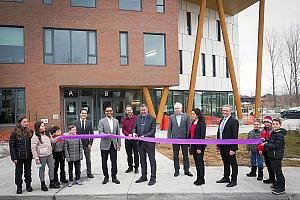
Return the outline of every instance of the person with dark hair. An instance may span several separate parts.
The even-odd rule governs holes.
[[[57,142],[56,143],[52,143],[53,155],[55,161],[54,164],[54,179],[57,185],[60,185],[60,182],[65,183],[69,182],[66,180],[65,163],[64,146],[64,142],[61,140],[57,140]],[[53,138],[55,138],[61,136],[62,134],[60,127],[56,126],[54,126],[50,129],[50,133],[51,133]],[[59,183],[58,174],[58,169],[60,166],[60,181]]]
[[[88,111],[87,109],[83,108],[81,108],[80,113],[80,117],[74,123],[75,127],[76,126],[78,136],[80,134],[94,134],[93,126],[91,121],[87,119]],[[93,142],[93,139],[81,139],[83,147],[83,149],[86,161],[87,175],[88,178],[94,178],[91,168],[91,150]]]
[[[48,189],[45,183],[45,167],[47,163],[47,165],[49,169],[49,173],[50,183],[49,187],[50,189],[55,188],[60,188],[60,185],[56,184],[54,178],[54,161],[52,151],[52,147],[51,143],[55,143],[59,138],[59,137],[52,139],[52,138],[48,131],[46,131],[46,128],[44,123],[40,121],[39,121],[34,124],[35,131],[33,136],[31,139],[31,148],[33,156],[34,161],[35,160],[36,164],[39,168],[39,176],[41,183],[41,190],[44,191],[48,191]]]
[[[31,137],[32,139],[33,132],[28,126],[28,119],[23,115],[18,117],[17,122],[16,128],[13,130],[10,136],[9,144],[10,152],[11,159],[15,165],[15,184],[17,185],[17,189],[16,193],[21,195],[22,191],[22,187],[23,179],[22,181],[23,171],[23,165],[24,167],[24,176],[26,185],[26,189],[28,192],[32,192],[33,190],[31,186],[32,179],[31,176],[32,152],[31,154]]]
[[[134,172],[135,174],[139,173],[139,169],[138,171],[139,165],[139,160],[138,145],[138,141],[134,140],[130,140],[126,139],[125,142],[125,147],[127,155],[128,169],[124,172],[127,173],[132,172],[133,170],[133,158],[132,154],[134,154]],[[132,131],[136,121],[136,117],[133,113],[133,111],[132,106],[128,105],[126,105],[125,111],[127,115],[122,121],[122,132],[125,136],[129,136],[131,137],[133,136]]]
[[[284,156],[285,142],[285,136],[287,133],[286,129],[280,127],[282,122],[281,119],[277,118],[272,120],[272,126],[273,130],[272,132],[269,139],[262,143],[262,147],[263,145],[267,151],[268,155],[270,159],[272,169],[275,174],[275,181],[273,185],[270,187],[273,189],[272,193],[276,195],[277,195],[285,193],[285,178],[282,172],[282,161]]]
[[[207,145],[197,144],[192,144],[191,147],[191,152],[193,156],[196,167],[197,173],[197,178],[194,184],[198,186],[205,184],[205,178],[204,180],[205,173],[205,169],[203,157],[204,157],[204,153],[206,146]],[[190,128],[190,138],[193,139],[205,139],[206,133],[206,126],[205,119],[202,113],[199,108],[194,108],[192,111],[191,117],[192,121],[192,124]]]
[[[225,186],[228,187],[233,187],[237,185],[238,166],[236,158],[236,152],[238,149],[238,145],[232,144],[228,145],[217,145],[217,147],[220,152],[222,159],[224,167],[224,173],[223,178],[215,182],[220,183],[229,183]],[[217,139],[238,139],[239,124],[238,120],[237,120],[231,116],[231,112],[232,110],[230,105],[224,105],[222,109],[222,113],[223,117],[221,121],[220,122],[217,134]],[[230,167],[232,168],[231,179],[232,180],[229,179],[230,173]]]
[[[102,161],[102,169],[104,177],[102,184],[104,184],[108,183],[109,179],[108,169],[107,164],[108,156],[110,156],[111,164],[111,171],[112,181],[116,184],[120,184],[120,182],[117,178],[117,151],[119,151],[121,147],[121,142],[120,138],[115,139],[107,138],[102,138],[100,144],[101,155]],[[99,120],[99,134],[109,134],[120,135],[119,123],[117,119],[113,118],[113,107],[109,106],[105,108],[105,113],[106,117]]]
[[[138,148],[139,146],[140,164],[141,162],[142,175],[139,179],[135,181],[137,183],[141,183],[147,181],[147,159],[146,157],[148,153],[148,155],[150,163],[151,171],[151,177],[149,182],[148,183],[149,186],[154,185],[156,182],[156,168],[157,170],[155,155],[155,143],[151,142],[141,141],[139,141]],[[154,138],[155,137],[156,127],[156,122],[154,117],[149,114],[148,113],[148,109],[146,105],[142,104],[140,107],[140,113],[137,117],[137,120],[134,126],[133,131],[133,136],[136,137],[150,137]]]
[[[174,105],[174,114],[173,114],[169,117],[168,132],[167,136],[168,138],[177,139],[188,139],[189,137],[189,131],[191,124],[190,118],[187,114],[183,113],[182,112],[182,104],[178,102],[177,101]],[[179,153],[181,147],[181,149],[183,158],[184,172],[185,175],[192,177],[193,175],[189,170],[190,165],[189,163],[188,148],[189,144],[174,144],[172,145],[173,149],[173,157],[175,173],[174,172],[174,177],[178,177],[179,175],[179,171],[180,167],[179,162]]]
[[[81,160],[83,159],[83,155],[82,151],[83,147],[82,142],[80,139],[68,139],[70,140],[65,140],[64,145],[64,150],[66,159],[68,163],[69,177],[68,187],[72,187],[73,183],[73,164],[75,168],[75,181],[77,185],[82,185],[82,183],[80,179],[81,171],[80,172],[81,164]],[[68,125],[69,134],[72,135],[76,135],[76,126],[74,125],[70,125],[69,127]]]

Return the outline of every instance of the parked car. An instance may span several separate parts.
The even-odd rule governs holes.
[[[281,112],[281,118],[297,119],[300,119],[300,110],[289,110]]]

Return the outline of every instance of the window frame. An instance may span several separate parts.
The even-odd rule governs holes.
[[[187,21],[186,20],[187,24],[187,33],[188,35],[192,35],[192,29],[191,18],[191,14],[192,16],[191,12],[187,12],[189,11],[185,12],[188,13],[186,15],[187,19],[186,17]]]
[[[25,30],[24,26],[20,26],[6,25],[0,25],[0,27],[15,28],[22,28],[23,30],[23,57],[24,55],[23,60],[25,61],[21,62],[0,62],[0,64],[25,64],[26,60],[25,59],[26,56],[25,51],[25,33],[24,35]]]
[[[72,5],[72,0],[68,1],[70,2],[70,6],[72,7],[76,7],[89,8],[97,8],[97,0],[93,0],[95,1],[95,6],[93,7],[89,6],[77,5]]]
[[[119,40],[120,56],[120,65],[123,66],[128,66],[129,64],[129,55],[128,40],[128,32],[126,31],[120,31],[119,34]],[[121,36],[122,34],[126,34],[126,56],[121,55],[121,48],[122,50],[121,43],[122,45],[121,40]],[[126,58],[126,64],[122,64],[121,62],[121,58]]]
[[[212,63],[213,67],[212,65],[212,71],[213,77],[216,77],[216,55],[212,55]]]
[[[167,65],[166,50],[166,34],[164,33],[154,33],[144,32],[143,34],[144,38],[143,36],[144,44],[144,54],[143,52],[144,60],[144,66],[149,66],[162,67],[166,67]],[[150,64],[145,64],[145,35],[160,35],[164,37],[164,65],[154,65],[152,64],[148,65]]]
[[[143,4],[142,0],[139,0],[140,4],[140,10],[132,9],[130,9],[120,8],[120,1],[121,1],[123,0],[118,0],[118,9],[124,11],[131,11],[142,12],[143,8]]]
[[[183,74],[183,57],[182,50],[179,50],[179,74]]]
[[[166,4],[165,0],[162,0],[163,4],[158,4],[158,0],[156,2],[156,12],[159,13],[164,14],[166,9],[165,8]],[[163,12],[159,12],[158,9],[158,7],[162,7],[163,8]]]
[[[45,0],[42,0],[42,4],[49,5],[53,5],[53,0],[51,0],[51,3],[46,3]]]
[[[98,64],[97,43],[97,32],[96,30],[76,29],[70,29],[54,28],[44,27],[43,30],[43,45],[44,43],[43,52],[43,64],[58,65],[71,65],[69,64],[76,65],[96,65]],[[69,31],[70,49],[70,62],[68,63],[57,63],[55,62],[54,45],[55,44],[54,39],[54,30],[64,30]],[[87,35],[87,59],[87,63],[72,63],[72,31],[85,31]],[[52,31],[51,32],[51,52],[53,53],[46,53],[45,36],[45,32],[48,30]],[[91,54],[89,53],[90,47],[90,41],[89,34],[90,32],[95,33],[95,54]],[[48,56],[52,56],[52,61],[51,63],[47,63],[44,57],[48,55]],[[96,57],[96,62],[94,63],[89,63],[89,57]]]
[[[216,20],[216,32],[217,36],[216,34],[217,38],[216,37],[217,41],[221,41],[220,42],[222,41],[221,36],[221,27],[220,20]]]

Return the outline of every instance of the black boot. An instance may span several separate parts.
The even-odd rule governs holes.
[[[48,189],[45,183],[45,181],[42,181],[41,184],[41,190],[44,191],[48,191]]]
[[[256,177],[256,173],[257,167],[255,166],[251,166],[251,172],[246,174],[248,177]]]
[[[262,181],[263,179],[263,167],[258,167],[258,175],[257,179],[258,181]]]
[[[17,189],[16,193],[18,194],[22,194],[22,184],[18,185],[17,184]]]
[[[26,189],[28,192],[32,192],[33,190],[33,188],[32,188],[30,183],[26,183]]]
[[[50,180],[50,183],[49,188],[52,189],[56,188],[60,188],[60,185],[56,182],[54,180]]]
[[[275,178],[274,174],[273,174],[269,172],[269,179],[263,180],[263,183],[269,184],[273,183],[272,184],[275,182]]]

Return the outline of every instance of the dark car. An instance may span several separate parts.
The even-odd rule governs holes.
[[[297,119],[300,119],[300,110],[289,110],[281,112],[281,118]]]

